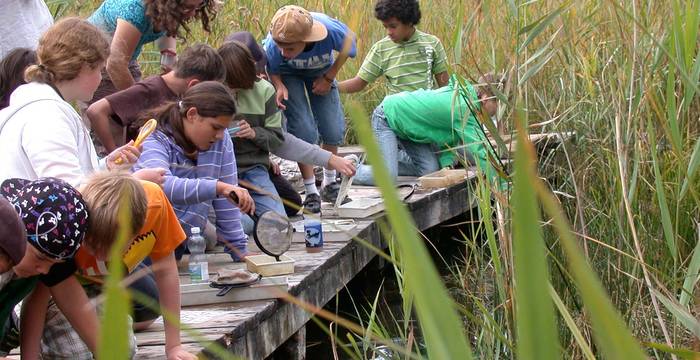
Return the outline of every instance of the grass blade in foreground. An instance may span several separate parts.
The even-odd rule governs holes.
[[[104,286],[106,297],[103,312],[103,319],[101,325],[101,334],[98,346],[98,359],[126,359],[130,358],[129,343],[129,337],[130,333],[128,320],[129,310],[129,301],[128,292],[120,282],[125,274],[122,265],[122,250],[127,245],[129,233],[126,224],[130,224],[130,209],[126,200],[130,197],[129,194],[123,194],[120,203],[118,216],[120,225],[117,231],[116,242],[111,246],[109,261],[109,272]]]
[[[405,282],[414,298],[415,307],[422,331],[425,337],[429,359],[458,359],[471,360],[472,356],[460,318],[443,284],[423,242],[419,238],[411,217],[405,207],[399,200],[396,194],[394,183],[390,178],[387,169],[382,165],[376,166],[384,163],[377,143],[374,137],[365,113],[357,102],[352,101],[347,108],[352,122],[356,130],[361,143],[365,147],[369,161],[373,166],[374,178],[383,195],[387,216],[395,237],[404,268]]]
[[[513,239],[515,274],[515,286],[517,338],[516,345],[519,359],[558,359],[560,355],[554,311],[548,289],[550,279],[547,268],[546,254],[540,222],[540,212],[530,179],[535,178],[535,150],[527,147],[525,126],[521,125],[519,131],[520,137],[515,154],[515,169],[512,204],[513,208]]]

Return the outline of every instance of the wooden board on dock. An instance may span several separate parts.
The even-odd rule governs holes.
[[[235,302],[249,301],[279,298],[288,288],[287,276],[277,276],[275,277],[263,277],[256,283],[248,286],[232,288],[224,294],[222,294],[222,289],[210,287],[209,282],[197,284],[184,284],[180,286],[181,298],[181,306],[187,306],[213,304]]]
[[[188,328],[181,333],[183,348],[194,353],[205,351],[206,343],[217,342],[233,355],[246,359],[263,359],[295,335],[300,343],[297,347],[299,358],[303,358],[305,326],[312,315],[280,298],[182,307],[181,321]],[[307,254],[302,233],[295,234],[291,248],[287,255],[295,259],[294,272],[287,277],[287,292],[298,299],[321,308],[376,256],[375,252],[354,239],[358,238],[378,248],[385,248],[385,244],[376,220],[383,218],[383,212],[366,219],[354,219],[354,225],[347,231],[324,232],[324,246],[322,252]],[[476,207],[476,199],[469,193],[470,183],[475,177],[473,169],[468,169],[466,181],[445,188],[431,189],[418,188],[406,202],[417,229],[423,230],[445,222]],[[158,319],[148,330],[136,334],[138,349],[136,359],[165,359],[165,337],[162,319]],[[210,273],[215,273],[221,268],[246,268],[246,263],[232,263],[230,256],[222,252],[207,254]],[[381,198],[381,192],[375,187],[353,186],[348,194],[352,198]],[[558,134],[544,134],[537,136],[539,143],[555,144],[563,142],[572,137],[573,133]],[[179,266],[181,284],[189,284],[186,255]],[[340,148],[340,154],[359,153],[363,151],[361,147]],[[417,178],[399,177],[398,184],[416,184]],[[249,245],[251,252],[256,252],[254,242],[250,241]],[[14,350],[12,358],[19,358]]]

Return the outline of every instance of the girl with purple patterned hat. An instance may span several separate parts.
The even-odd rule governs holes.
[[[73,257],[81,244],[88,226],[88,214],[86,206],[80,193],[64,181],[54,178],[43,178],[33,181],[15,178],[4,181],[0,187],[0,264],[0,356],[4,356],[11,350],[19,345],[19,336],[16,318],[13,311],[15,305],[27,296],[39,282],[48,286],[56,302],[87,343],[96,345],[97,337],[94,330],[97,326],[96,313],[88,305],[88,300],[80,285],[72,275],[76,270]]]

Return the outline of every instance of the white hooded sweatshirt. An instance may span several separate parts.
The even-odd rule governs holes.
[[[69,103],[65,102],[52,86],[33,82],[19,87],[12,93],[9,106],[0,111],[0,181],[10,178],[36,179],[42,177],[55,177],[63,180],[74,186],[78,186],[82,182],[83,178],[99,168],[98,158],[88,130],[79,115]]]

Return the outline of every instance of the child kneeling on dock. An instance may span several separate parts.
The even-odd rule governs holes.
[[[491,89],[499,83],[493,75],[484,75],[479,82],[485,84],[477,90],[469,83],[460,84],[454,75],[447,86],[433,90],[419,90],[387,96],[374,111],[372,117],[372,126],[391,177],[395,180],[398,175],[411,176],[422,176],[446,167],[452,167],[455,163],[457,149],[465,148],[467,153],[491,182],[498,176],[489,159],[490,146],[476,116],[479,111],[483,111],[487,116],[494,116],[497,110],[497,101]],[[374,185],[371,166],[360,165],[354,180],[355,184]],[[441,147],[438,155],[435,151],[435,146]],[[400,143],[402,151],[395,151]]]
[[[94,330],[98,320],[94,310],[86,306],[89,302],[79,284],[71,275],[75,270],[73,258],[84,237],[88,224],[88,213],[81,194],[65,182],[54,178],[44,178],[33,181],[14,178],[3,182],[0,190],[0,358],[19,345],[20,340],[19,325],[14,312],[15,306],[40,285],[53,297],[70,324],[92,350],[97,347],[97,336]],[[34,315],[22,312],[22,321]],[[22,339],[27,334],[22,323]]]
[[[93,221],[86,237],[84,246],[77,252],[75,259],[78,271],[77,275],[91,298],[101,294],[102,278],[107,275],[107,258],[119,227],[118,221],[120,204],[123,196],[127,196],[127,204],[132,221],[128,229],[132,239],[125,248],[123,263],[133,280],[128,290],[140,293],[160,302],[161,309],[178,320],[180,309],[179,277],[173,250],[186,238],[176,216],[162,189],[154,183],[136,180],[127,173],[102,172],[91,176],[81,189]],[[30,342],[23,343],[23,353],[32,353],[41,346],[42,358],[92,359],[92,355],[62,314],[57,311],[55,304],[48,304],[48,294],[39,287],[24,306],[23,312],[31,312],[36,317],[39,313],[46,323],[41,336],[31,336]],[[197,357],[181,349],[178,324],[164,321],[167,358],[192,359]],[[138,330],[145,329],[160,316],[158,309],[152,309],[136,300],[133,304],[133,329]],[[34,323],[23,324],[23,331],[38,335],[42,332],[42,327]],[[152,262],[152,271],[144,264]]]

